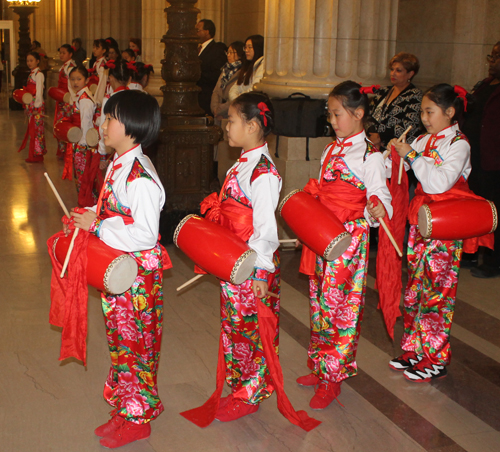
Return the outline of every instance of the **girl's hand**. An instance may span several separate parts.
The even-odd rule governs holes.
[[[371,201],[367,201],[367,208],[368,212],[372,217],[377,219],[380,218],[384,218],[386,214],[386,212],[382,202],[379,202],[375,207],[374,205]]]
[[[396,141],[394,144],[396,151],[399,155],[403,159],[412,149],[410,145],[406,143]],[[391,144],[392,142],[394,140],[391,140]]]
[[[63,231],[66,237],[69,235],[71,231],[69,227],[66,223],[63,223]]]
[[[105,170],[108,166],[109,164],[109,160],[102,160],[104,161],[100,161],[99,165],[99,169],[101,170]]]
[[[74,217],[74,222],[75,226],[84,230],[87,232],[97,216],[95,212],[87,210],[82,214],[76,212],[75,209],[72,209],[71,212],[72,217]]]
[[[299,239],[296,239],[295,244],[295,248],[297,248],[302,244]]]
[[[267,296],[268,290],[268,284],[266,281],[254,280],[253,279],[252,286],[252,290],[255,297],[260,298],[264,298]]]

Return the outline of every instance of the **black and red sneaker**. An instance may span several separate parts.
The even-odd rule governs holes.
[[[413,351],[408,351],[393,359],[389,363],[389,367],[394,370],[399,371],[404,371],[409,368],[410,368],[419,362],[423,357],[422,355],[418,355]]]
[[[414,382],[428,382],[432,380],[446,377],[447,373],[446,366],[442,365],[434,364],[426,357],[412,367],[409,368],[404,371],[404,375],[407,380]]]

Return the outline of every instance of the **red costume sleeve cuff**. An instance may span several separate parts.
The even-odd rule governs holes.
[[[103,220],[103,219],[98,216],[97,216],[91,225],[89,229],[89,232],[93,234],[99,238],[100,236],[100,232]]]
[[[418,159],[421,155],[414,150],[413,149],[403,158],[411,165],[412,165],[414,161]]]

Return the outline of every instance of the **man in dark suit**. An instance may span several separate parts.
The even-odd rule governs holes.
[[[201,64],[201,76],[197,84],[202,90],[199,94],[199,105],[204,110],[207,115],[212,115],[210,107],[212,93],[220,75],[222,66],[227,62],[226,52],[227,48],[223,42],[214,42],[214,38],[216,30],[215,24],[210,20],[206,19],[201,19],[196,26],[198,37],[200,41],[200,45],[199,56]]]

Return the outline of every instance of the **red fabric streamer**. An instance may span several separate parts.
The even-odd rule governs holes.
[[[380,85],[372,85],[369,87],[360,87],[360,89],[359,90],[361,94],[374,94],[380,89]]]
[[[257,106],[259,108],[260,112],[259,114],[262,116],[263,116],[263,122],[265,127],[267,127],[267,121],[266,112],[270,112],[269,108],[267,106],[264,102],[260,102]]]
[[[90,68],[87,70],[89,74],[92,74],[96,72],[96,68],[92,67],[93,68]]]
[[[82,207],[92,207],[95,203],[93,193],[95,187],[97,192],[100,192],[103,182],[103,178],[99,166],[101,157],[99,153],[89,150],[86,154],[86,165],[81,180],[80,190],[78,194],[78,204]]]
[[[467,99],[466,97],[468,93],[464,88],[458,85],[455,85],[454,88],[454,92],[456,93],[458,97],[462,98],[464,105],[464,110],[466,113],[467,109]]]
[[[73,174],[73,146],[71,143],[67,143],[66,147],[66,151],[64,154],[64,166],[62,176],[63,181],[65,179],[72,180]]]
[[[402,282],[402,259],[397,253],[383,228],[379,228],[379,239],[376,263],[376,288],[379,292],[379,304],[377,308],[381,309],[388,334],[394,341],[394,328],[397,317],[402,316],[399,307],[401,298]],[[404,239],[409,199],[408,186],[408,178],[405,170],[403,172],[401,185],[398,184],[398,176],[401,157],[397,153],[394,146],[391,147],[392,169],[391,177],[387,184],[392,196],[393,216],[390,220],[387,216],[383,219],[390,229],[397,244],[402,250]]]
[[[138,73],[138,70],[134,62],[127,62],[126,64],[127,68],[135,72],[136,73]]]

